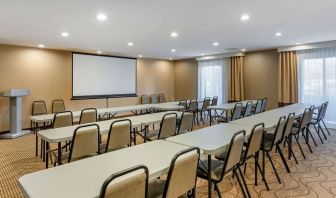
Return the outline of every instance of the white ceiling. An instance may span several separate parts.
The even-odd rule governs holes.
[[[94,52],[100,50],[105,53],[113,55],[136,56],[141,54],[145,57],[167,59],[171,57],[175,59],[194,57],[203,54],[216,54],[231,51],[225,49],[232,48],[252,50],[274,48],[281,46],[292,45],[298,42],[307,43],[331,40],[336,40],[336,0],[132,0],[0,0],[0,43],[30,46],[36,47],[40,43],[44,44],[47,48]],[[101,12],[106,14],[108,18],[104,23],[97,20],[96,15]],[[247,22],[240,22],[240,16],[247,13],[252,18]],[[172,31],[178,31],[179,35],[176,39],[169,36]],[[64,31],[69,32],[70,36],[65,39],[59,34]],[[275,32],[283,32],[283,37],[275,37]],[[211,46],[214,41],[221,43],[218,47]],[[127,46],[128,41],[135,44],[131,47]],[[178,50],[174,53],[170,52],[173,48]]]

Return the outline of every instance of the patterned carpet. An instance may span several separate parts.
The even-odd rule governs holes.
[[[282,182],[279,184],[271,168],[269,161],[266,159],[266,177],[271,191],[266,190],[259,176],[258,186],[254,186],[254,165],[252,159],[248,166],[245,177],[252,197],[263,197],[267,198],[276,197],[318,197],[323,198],[336,197],[336,136],[335,131],[331,131],[332,135],[322,144],[318,141],[318,148],[311,143],[314,153],[310,153],[306,145],[301,143],[307,158],[306,160],[303,159],[296,144],[294,146],[294,151],[298,159],[299,163],[295,164],[294,160],[288,162],[292,173],[288,174],[285,170],[278,154],[273,152],[272,153],[273,158]],[[19,177],[23,175],[43,169],[44,165],[39,157],[35,157],[34,153],[35,143],[34,135],[29,135],[12,140],[0,140],[0,197],[23,197],[17,183]],[[222,193],[223,197],[242,197],[239,187],[238,182],[228,175],[220,185],[220,189]],[[207,197],[207,182],[198,178],[197,185],[197,197]],[[282,149],[287,157],[287,148]],[[214,197],[217,197],[217,193],[213,192]]]

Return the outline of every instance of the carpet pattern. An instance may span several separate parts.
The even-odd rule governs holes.
[[[254,164],[253,160],[249,161],[245,177],[252,197],[262,197],[269,198],[273,197],[282,198],[292,197],[327,198],[336,197],[336,131],[331,131],[331,136],[322,144],[315,138],[318,142],[317,148],[311,143],[314,153],[310,153],[302,138],[301,139],[303,149],[306,155],[306,160],[303,159],[296,144],[292,145],[299,162],[297,165],[294,160],[288,161],[291,173],[287,173],[278,154],[273,151],[271,155],[281,179],[281,184],[279,184],[272,169],[268,159],[266,159],[266,177],[271,191],[267,191],[259,174],[258,181],[258,186],[254,186]],[[40,158],[35,156],[34,150],[35,146],[35,135],[29,135],[12,140],[0,140],[0,198],[23,197],[18,186],[18,178],[29,173],[44,169],[44,164]],[[223,197],[243,197],[238,184],[237,180],[228,175],[220,184],[220,189]],[[207,197],[207,181],[199,179],[197,181],[197,197]],[[283,148],[284,153],[287,157],[287,148]],[[213,198],[218,196],[213,190]]]

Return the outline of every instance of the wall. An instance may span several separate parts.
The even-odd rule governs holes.
[[[197,97],[197,82],[198,70],[197,61],[194,59],[186,59],[184,60],[179,60],[174,62],[174,78],[175,76],[174,85],[174,91],[175,99],[177,100],[196,99]]]
[[[268,50],[264,51],[249,52],[245,54],[244,63],[244,77],[245,99],[257,99],[261,97],[267,97],[268,99],[267,109],[277,108],[278,100],[278,89],[277,85],[278,81],[278,55],[277,50]]]
[[[102,108],[106,107],[106,99],[84,100],[70,100],[72,91],[71,88],[72,78],[71,69],[71,52],[22,47],[5,45],[0,45],[0,92],[12,88],[27,88],[31,90],[31,95],[23,98],[23,127],[29,127],[29,117],[31,113],[31,105],[33,100],[45,100],[47,104],[48,112],[51,112],[51,103],[53,99],[64,99],[67,110],[79,110],[85,107],[91,107]],[[138,95],[156,93],[164,93],[168,101],[174,99],[174,69],[173,62],[169,61],[146,59],[138,59],[137,70],[137,87]],[[9,102],[8,98],[0,97],[0,131],[4,131],[9,130]],[[140,98],[123,98],[109,99],[109,106],[117,106],[137,104]]]

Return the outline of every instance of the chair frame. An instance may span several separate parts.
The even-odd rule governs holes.
[[[129,133],[130,137],[130,141],[128,146],[131,146],[132,138],[132,123],[130,119],[120,119],[122,120],[117,120],[112,122],[110,126],[110,129],[109,129],[107,141],[105,149],[105,153],[109,152],[108,151],[109,143],[113,127],[116,123],[125,122],[129,122],[130,126],[130,130]]]
[[[261,111],[262,107],[263,99],[258,99],[255,107],[254,114],[257,114],[263,112]]]
[[[139,165],[132,167],[116,173],[114,174],[113,174],[105,180],[101,188],[99,198],[105,198],[105,196],[106,190],[109,184],[114,180],[118,178],[128,174],[135,171],[143,169],[146,176],[145,189],[145,198],[147,198],[148,194],[148,188],[149,172],[148,168],[144,165]]]
[[[252,115],[253,111],[252,112],[253,106],[253,101],[247,101],[246,106],[245,104],[245,109],[243,115],[243,117],[247,117]],[[247,111],[248,109],[248,107],[250,107],[249,112]],[[252,106],[249,106],[250,105]]]
[[[162,119],[160,125],[159,134],[158,135],[158,139],[160,139],[161,135],[162,126],[165,118],[167,116],[174,115],[177,123],[177,117],[178,119],[177,113],[168,113],[166,114],[162,117]],[[176,129],[175,132],[173,136],[176,135]]]
[[[197,147],[192,147],[181,151],[176,154],[175,155],[172,160],[170,164],[170,168],[169,169],[167,178],[166,183],[164,189],[162,198],[166,198],[167,197],[167,193],[169,188],[170,181],[171,179],[172,173],[174,170],[175,164],[179,157],[187,153],[191,152],[195,150],[200,157],[200,149]],[[195,193],[197,178],[197,171],[199,163],[199,158],[198,158],[196,171],[195,174],[196,175],[195,180],[195,187],[192,189],[191,194],[194,198],[196,193]]]
[[[65,112],[66,110],[64,101],[61,99],[56,99],[52,101],[52,113],[58,113],[54,111],[54,102],[58,101],[63,103],[64,111],[61,112]]]
[[[194,116],[193,111],[189,110],[185,111],[182,113],[178,127],[177,135],[180,134],[180,129],[183,118],[185,113],[192,113],[193,115],[192,121],[191,132],[193,129],[194,122],[194,118],[195,114]]]
[[[95,111],[96,117],[95,123],[96,122],[98,121],[97,115],[98,117],[97,110],[96,108],[86,108],[82,110],[81,113],[80,117],[79,124],[81,124],[83,113],[85,111],[90,111],[88,110],[92,111],[91,110]]]
[[[100,149],[99,145],[100,141],[100,128],[98,124],[87,124],[89,125],[85,125],[77,127],[74,131],[72,139],[70,146],[70,151],[68,159],[68,163],[72,162],[71,161],[72,154],[73,150],[73,147],[75,143],[76,137],[77,132],[81,129],[88,127],[92,127],[93,126],[97,127],[98,133],[97,132],[98,136],[98,142],[97,152],[98,156],[100,153]]]

